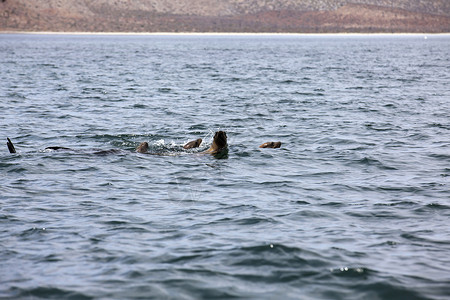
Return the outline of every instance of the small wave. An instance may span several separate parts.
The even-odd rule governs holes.
[[[20,220],[15,217],[11,215],[7,215],[3,214],[1,215],[0,216],[0,222],[4,221],[13,222],[19,221]]]
[[[395,129],[400,129],[398,128],[393,128],[392,124],[387,123],[385,124],[381,124],[367,123],[366,122],[365,127],[372,130],[381,132],[386,131],[391,131]]]
[[[54,69],[58,69],[59,67],[57,65],[48,63],[41,63],[36,65],[38,68],[43,67],[48,67]]]
[[[48,232],[47,228],[44,227],[40,228],[33,227],[33,228],[25,230],[20,234],[20,237],[25,238],[33,237],[38,236],[42,236],[42,235],[47,233]]]
[[[158,88],[158,92],[163,93],[171,93],[172,91],[172,89],[170,88]]]
[[[135,104],[131,107],[133,108],[144,109],[148,108],[148,106],[144,104]]]
[[[102,223],[109,226],[121,226],[129,224],[128,222],[124,221],[114,220],[110,220],[112,221],[108,221],[102,222]]]
[[[388,219],[398,220],[402,219],[406,219],[408,217],[403,216],[395,211],[387,210],[382,210],[384,211],[363,212],[357,212],[351,211],[353,212],[347,212],[346,214],[350,216],[360,218],[362,219],[366,219],[373,218],[377,220]]]
[[[450,209],[450,206],[442,204],[436,203],[429,203],[431,204],[427,204],[426,207],[432,209]]]
[[[384,107],[391,108],[396,108],[397,106],[391,103],[387,103],[389,104],[385,104]]]
[[[294,202],[297,204],[302,205],[309,205],[310,203],[306,201],[300,200],[298,200]]]
[[[13,294],[17,295],[17,298],[24,299],[34,298],[49,299],[77,299],[82,300],[95,299],[92,297],[79,292],[67,290],[49,286],[45,287],[38,287],[26,289],[20,288],[13,288]]]
[[[264,245],[252,246],[233,249],[228,253],[230,258],[228,259],[230,264],[236,266],[245,266],[253,268],[259,266],[270,266],[281,267],[296,268],[300,269],[306,266],[309,266],[314,268],[326,266],[327,264],[326,260],[324,260],[316,253],[304,250],[299,248],[287,246],[286,245],[273,243]],[[317,269],[317,273],[322,272]]]
[[[24,100],[28,98],[24,95],[18,92],[10,92],[12,93],[8,93],[7,96],[8,98],[19,99]]]
[[[429,158],[430,157],[440,160],[450,161],[450,154],[440,153],[431,153],[433,154],[429,154]]]
[[[321,92],[295,92],[292,94],[303,96],[325,96],[325,94]]]
[[[203,131],[207,130],[207,128],[204,124],[194,124],[196,125],[192,125],[188,128],[191,130],[192,130],[196,131],[193,133],[205,132]]]
[[[14,167],[8,168],[6,172],[9,173],[23,173],[29,170],[26,168],[22,167],[18,166],[20,167]]]
[[[448,125],[440,123],[432,123],[428,124],[428,127],[434,128],[438,128],[443,129],[450,130],[450,125]]]
[[[435,211],[436,212],[449,210],[450,208],[450,206],[444,204],[436,203],[432,203],[425,205],[420,207],[420,208],[415,209],[415,212],[418,213],[427,213]]]
[[[390,240],[384,242],[373,244],[374,245],[370,245],[370,247],[386,247],[386,246],[394,248],[395,247],[398,245],[398,242]]]
[[[410,201],[397,201],[399,202],[385,203],[377,203],[373,205],[376,206],[386,206],[390,207],[401,206],[407,207],[416,206],[417,204],[416,202]]]
[[[347,69],[343,67],[339,67],[331,66],[330,67],[326,67],[324,70],[327,72],[328,71],[344,71]]]
[[[379,160],[367,157],[365,157],[361,159],[356,161],[359,164],[370,166],[374,166],[385,170],[397,170],[397,168],[385,165],[380,161]]]
[[[389,277],[380,281],[367,283],[361,281],[357,282],[357,288],[360,292],[358,299],[397,299],[420,300],[429,299],[419,292],[414,290],[414,288],[412,287],[402,285],[397,278],[389,278]],[[348,271],[343,270],[345,271],[339,275],[335,274],[335,275],[340,277],[344,276],[344,277],[348,274],[350,275],[350,279],[354,279],[354,275],[359,276],[357,271],[354,270]],[[375,271],[368,271],[369,275]],[[365,277],[360,278],[365,280]],[[364,272],[360,275],[363,276]]]
[[[423,191],[423,189],[415,186],[379,186],[378,189],[382,191],[393,192],[398,192],[417,193]]]
[[[169,254],[163,255],[160,259],[163,263],[170,264],[175,264],[180,265],[187,264],[205,257],[208,254],[204,253],[200,253],[198,254],[179,255]]]
[[[279,82],[282,84],[299,84],[299,82],[296,82],[298,81],[287,79],[289,80],[285,80]]]
[[[126,278],[134,280],[135,279],[143,278],[146,274],[147,273],[135,270],[131,270],[131,271],[126,272],[122,275]]]
[[[409,139],[420,141],[425,141],[429,139],[431,137],[427,134],[423,133],[414,133],[406,137]]]
[[[301,218],[307,218],[318,219],[318,220],[322,219],[326,220],[327,219],[329,220],[335,217],[331,214],[323,211],[311,210],[304,209],[290,214],[288,218],[292,218],[296,220],[300,217]]]
[[[245,218],[241,219],[233,220],[233,223],[240,225],[254,225],[264,223],[277,223],[276,221],[270,218],[254,217],[248,217],[250,218]]]
[[[369,277],[372,274],[377,273],[365,267],[340,267],[338,268],[334,268],[330,269],[330,271],[334,276],[348,278],[358,278],[365,279]]]
[[[429,245],[434,244],[446,245],[450,245],[450,240],[448,240],[445,236],[442,240],[438,240],[434,239],[428,237],[432,232],[433,231],[427,230],[423,230],[423,231],[411,233],[404,233],[400,235],[403,238],[410,241],[417,243],[421,246]],[[420,236],[418,235],[421,234],[428,236],[426,237]]]
[[[319,204],[322,206],[327,206],[337,208],[342,208],[346,206],[344,203],[332,201],[330,202],[326,202],[328,203]]]
[[[56,255],[54,254],[50,254],[46,256],[39,261],[45,263],[50,262],[56,262],[61,261],[63,260]]]
[[[102,94],[106,94],[107,93],[104,88],[100,87],[86,87],[84,88],[83,88],[81,93],[84,94],[88,94],[93,92]]]

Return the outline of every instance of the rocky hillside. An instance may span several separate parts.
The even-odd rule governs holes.
[[[0,0],[0,31],[45,31],[88,32],[300,32],[450,32],[450,0],[444,0],[282,0],[32,0]]]

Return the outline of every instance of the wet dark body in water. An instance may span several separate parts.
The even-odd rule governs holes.
[[[215,133],[212,144],[209,148],[201,153],[206,153],[215,155],[227,152],[228,148],[226,132],[219,131]],[[68,151],[90,153],[98,155],[103,155],[123,153],[123,150],[115,149],[104,150],[100,149],[86,150],[75,150],[70,148],[59,146],[52,146],[44,148],[45,150],[58,151]],[[136,152],[145,154],[164,155],[164,153],[155,153],[149,152],[149,146],[148,142],[143,142],[136,148]],[[203,140],[199,138],[199,139],[186,143],[183,147],[183,149],[189,149],[198,148]],[[10,153],[16,153],[15,148],[11,140],[7,137],[7,146]]]

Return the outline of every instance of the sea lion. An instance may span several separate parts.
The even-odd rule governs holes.
[[[92,154],[101,155],[106,155],[110,154],[121,153],[121,150],[113,149],[109,149],[111,150],[97,150]],[[78,152],[80,150],[74,150],[69,148],[57,146],[53,146],[49,147],[46,147],[45,150],[54,150],[52,151],[63,150],[74,151]],[[7,145],[10,153],[16,153],[15,147],[14,146],[12,142],[8,137],[7,139]],[[142,143],[141,151],[145,152],[148,147],[148,144],[146,143]],[[146,146],[147,148],[146,147],[144,151],[144,146]],[[146,144],[144,145],[142,145],[142,144]]]
[[[104,150],[100,149],[92,149],[93,152],[92,153],[96,155],[100,155],[117,154],[121,152],[121,150],[115,149]],[[45,150],[58,151],[62,150],[67,151],[69,151],[77,153],[81,153],[84,151],[82,150],[72,149],[70,148],[58,146],[53,146],[49,147],[46,147]],[[91,151],[90,149],[89,152]]]
[[[225,132],[223,131],[217,131],[214,136],[213,142],[210,148],[202,153],[215,154],[219,153],[225,150],[227,150],[228,146],[227,141],[227,136]]]
[[[141,153],[145,153],[149,150],[148,149],[149,146],[147,142],[143,142],[136,148],[136,152]]]
[[[213,142],[210,148],[202,153],[215,154],[219,153],[227,149],[227,138],[226,133],[222,131],[216,132],[214,137]],[[199,147],[202,142],[202,139],[198,139],[190,142],[183,146],[184,149],[189,149]],[[148,153],[149,144],[147,142],[143,142],[136,148],[136,152],[141,153]],[[9,138],[7,138],[7,145],[10,153],[16,153],[16,151],[13,144]],[[54,146],[45,148],[47,150],[73,150],[65,147]],[[102,154],[115,153],[118,151],[113,149],[114,150],[101,150],[94,153],[96,154]]]
[[[200,138],[196,139],[198,140],[191,141],[184,145],[183,148],[186,149],[196,148],[199,147],[202,142],[202,139]]]
[[[266,142],[259,146],[259,148],[280,148],[281,146],[281,142]]]
[[[16,153],[16,152],[15,148],[13,144],[9,138],[7,138],[7,143],[8,149],[10,153]]]
[[[7,139],[7,145],[10,153],[16,153],[15,147],[14,146],[12,142],[8,137]],[[48,147],[44,149],[46,150],[72,150],[68,148],[55,146],[56,147]]]

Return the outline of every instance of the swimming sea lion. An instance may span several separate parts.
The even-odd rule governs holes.
[[[281,142],[266,142],[259,146],[259,148],[280,148],[281,146]]]
[[[10,153],[16,153],[16,152],[15,148],[13,144],[9,138],[7,138],[7,145]]]
[[[216,132],[214,137],[213,142],[210,148],[202,153],[215,154],[227,149],[227,137],[226,133],[222,131]],[[199,147],[202,142],[202,139],[198,139],[190,142],[186,144],[183,148],[188,149]],[[136,148],[136,152],[141,153],[148,153],[149,144],[147,142],[143,142]],[[13,144],[9,138],[7,138],[7,145],[10,153],[16,153],[16,151]],[[71,150],[70,148],[56,146],[52,147],[48,147],[44,149],[48,150]],[[106,151],[100,151],[95,153],[101,154],[116,152],[113,150],[108,150]]]
[[[199,147],[202,142],[202,139],[200,138],[196,139],[198,140],[191,141],[184,145],[183,148],[186,149],[196,148]]]
[[[141,153],[145,153],[149,150],[148,149],[149,146],[147,142],[143,142],[136,148],[136,152]]]
[[[111,150],[100,150],[93,152],[93,154],[102,155],[112,154],[121,152],[121,150],[113,149],[109,149]],[[50,147],[46,147],[45,150],[62,150],[77,151],[69,148],[57,146],[52,146]],[[7,139],[7,145],[10,153],[16,153],[15,147],[14,146],[12,142],[8,137]],[[148,147],[148,144],[147,143],[143,143],[139,146],[142,146],[140,150],[145,152]],[[144,146],[146,146],[147,148],[146,147],[144,151]],[[142,144],[146,144],[147,145],[142,145]]]
[[[211,146],[208,150],[207,150],[202,153],[216,154],[222,151],[227,149],[228,146],[227,141],[227,136],[225,132],[223,131],[217,131],[214,136],[213,142]]]

